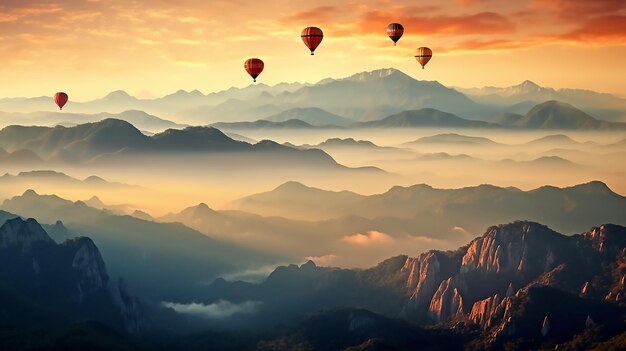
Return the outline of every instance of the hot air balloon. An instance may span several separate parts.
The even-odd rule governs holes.
[[[69,99],[67,94],[63,92],[57,92],[54,96],[54,100],[58,107],[59,107],[61,111],[63,107],[67,102],[68,100]]]
[[[264,64],[263,61],[257,58],[251,58],[247,60],[246,60],[244,64],[244,67],[248,74],[252,77],[254,82],[256,82],[256,78],[260,75],[264,68]]]
[[[392,23],[387,26],[387,34],[394,43],[394,46],[396,46],[397,41],[401,38],[404,32],[404,29],[402,25],[398,23]]]
[[[323,33],[321,29],[316,27],[308,27],[303,29],[301,33],[301,37],[306,46],[310,49],[312,55],[314,55],[314,52],[321,42],[323,38]]]
[[[416,60],[420,63],[423,69],[425,65],[429,62],[432,57],[432,50],[426,47],[418,47],[415,52],[415,56]]]

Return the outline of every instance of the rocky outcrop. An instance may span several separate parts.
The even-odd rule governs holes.
[[[520,275],[547,271],[553,268],[558,259],[553,250],[551,243],[552,239],[558,238],[561,234],[551,231],[547,227],[531,222],[518,222],[506,226],[492,227],[481,237],[473,241],[462,258],[461,273],[476,271],[487,273],[512,273]]]
[[[78,274],[78,285],[81,295],[79,299],[82,300],[82,293],[90,293],[107,286],[109,279],[103,259],[98,249],[90,238],[80,237],[61,244],[74,250],[72,262],[72,267]]]
[[[491,327],[493,322],[494,321],[502,318],[509,308],[511,299],[508,296],[503,299],[497,294],[474,303],[468,317],[469,320],[474,323],[481,326],[485,330]]]
[[[435,293],[440,287],[443,281],[451,277],[458,268],[459,264],[455,259],[444,253],[435,251],[431,251],[421,255],[416,258],[407,258],[406,262],[402,270],[409,273],[406,286],[409,290],[410,296],[408,305],[410,313],[422,314],[429,306]]]
[[[453,318],[463,316],[463,298],[461,294],[461,291],[466,289],[464,282],[462,281],[462,277],[456,277],[454,278],[449,278],[441,282],[438,289],[433,296],[429,306],[429,315],[431,319],[437,322],[441,322]]]
[[[36,300],[47,309],[46,314],[48,320],[66,320],[70,322],[74,320],[94,319],[131,332],[146,329],[147,323],[141,311],[140,305],[123,285],[111,282],[103,259],[96,245],[91,239],[84,237],[68,240],[61,244],[56,244],[36,220],[16,218],[7,221],[0,228],[0,267],[10,267],[10,269],[0,269],[0,291],[5,284],[20,292],[27,299]],[[11,316],[3,316],[10,321]]]
[[[566,236],[559,234],[540,224],[522,221],[509,224],[491,227],[484,234],[456,252],[431,251],[414,258],[407,258],[401,272],[407,274],[406,286],[410,296],[407,309],[409,317],[419,322],[445,322],[462,319],[466,319],[486,329],[493,325],[493,320],[501,320],[507,307],[515,297],[518,288],[535,284],[553,286],[573,294],[587,297],[606,296],[607,301],[620,302],[624,297],[624,277],[626,273],[626,255],[624,248],[626,241],[626,228],[613,225],[601,225],[582,235]],[[615,282],[607,286],[600,283],[607,280]]]
[[[12,246],[16,246],[23,252],[29,252],[34,244],[39,243],[53,243],[53,241],[37,221],[31,218],[25,221],[20,218],[15,218],[6,221],[0,228],[0,248],[7,248]]]

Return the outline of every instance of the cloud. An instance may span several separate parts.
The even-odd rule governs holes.
[[[568,40],[592,42],[595,41],[612,41],[623,42],[626,38],[626,15],[610,15],[599,17],[586,21],[577,29],[561,36],[561,38]]]
[[[229,281],[243,281],[250,282],[254,283],[263,281],[266,278],[276,269],[276,267],[282,264],[273,264],[252,268],[246,269],[238,271],[226,273],[221,275],[222,278]]]
[[[224,300],[219,300],[218,302],[211,304],[193,303],[183,304],[185,303],[161,302],[164,307],[175,309],[174,310],[179,313],[193,315],[201,318],[214,319],[227,318],[237,314],[253,314],[257,312],[258,308],[262,303],[258,301],[247,301],[237,304]]]
[[[561,0],[536,0],[532,3],[534,8],[540,10],[551,10],[561,17],[567,19],[578,20],[588,18],[590,17],[617,13],[626,9],[626,3],[622,0],[603,0],[583,1]]]
[[[433,16],[401,16],[399,21],[404,24],[407,34],[430,35],[440,34],[447,35],[460,35],[506,33],[512,32],[516,27],[514,23],[506,17],[496,12],[482,12],[473,14],[452,16],[444,14]],[[393,18],[391,13],[383,11],[371,11],[363,15],[361,27],[365,32],[378,33],[389,23],[389,18]],[[405,11],[400,11],[400,13],[412,13]]]
[[[353,235],[343,236],[342,241],[352,244],[361,245],[386,244],[387,244],[393,241],[393,238],[386,234],[378,231],[370,231],[364,234],[358,233]]]
[[[335,6],[318,6],[309,10],[299,11],[286,17],[285,16],[285,20],[292,22],[310,22],[312,21],[317,23],[321,21],[326,22],[336,14],[341,13],[346,10]]]

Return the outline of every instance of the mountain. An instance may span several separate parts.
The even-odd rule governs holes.
[[[265,309],[252,316],[250,322],[279,323],[288,320],[303,318],[309,311],[342,307],[359,307],[394,318],[402,318],[415,323],[452,327],[457,333],[468,336],[476,349],[502,349],[504,342],[521,343],[526,350],[543,341],[551,345],[569,341],[589,327],[589,318],[594,325],[606,327],[597,331],[597,337],[607,339],[623,332],[626,300],[623,280],[626,275],[625,261],[626,227],[604,224],[580,235],[565,236],[535,222],[519,221],[509,224],[489,227],[483,235],[455,251],[428,251],[416,257],[397,256],[366,270],[353,270],[319,267],[311,262],[298,266],[293,265],[278,267],[263,283],[242,285],[218,279],[209,286],[210,300],[226,299],[253,300],[262,302]],[[335,321],[327,320],[326,324],[340,323],[336,326],[341,328],[343,317]],[[544,338],[539,337],[543,324]]]
[[[507,87],[495,87],[473,88],[469,89],[455,88],[465,94],[478,103],[504,107],[509,106],[509,112],[520,113],[526,110],[528,105],[534,105],[552,100],[556,100],[571,104],[602,118],[611,121],[625,121],[626,111],[626,100],[610,94],[594,92],[594,91],[578,89],[557,89],[542,87],[535,83],[527,80],[518,85]]]
[[[138,188],[137,186],[114,182],[109,182],[98,177],[92,176],[86,178],[82,180],[72,177],[64,173],[51,170],[32,170],[34,171],[20,172],[14,175],[6,173],[0,177],[0,185],[15,186],[27,183],[32,185],[33,183],[40,182],[50,185],[69,187],[89,187],[93,189],[93,187],[105,187],[110,189],[117,188],[123,189]]]
[[[14,125],[21,125],[25,126],[29,125],[46,126],[52,127],[57,125],[70,126],[87,123],[93,123],[112,118],[126,121],[136,126],[138,129],[153,132],[159,132],[171,128],[183,128],[187,125],[178,124],[137,110],[129,110],[119,113],[106,113],[88,114],[70,113],[48,112],[12,113],[0,112],[0,119],[3,126]]]
[[[471,232],[478,232],[490,223],[511,221],[518,217],[545,223],[567,233],[571,233],[580,227],[590,227],[593,223],[606,222],[626,224],[626,198],[613,192],[603,182],[594,182],[561,188],[546,186],[530,191],[486,185],[456,189],[438,189],[422,184],[405,187],[395,186],[385,193],[367,196],[345,191],[335,192],[308,187],[296,182],[286,183],[271,191],[245,197],[233,203],[231,207],[244,211],[264,215],[306,219],[310,220],[335,218],[346,215],[353,215],[371,219],[389,216],[397,218],[412,218],[421,227],[438,221],[462,228]],[[322,202],[325,206],[316,206]]]
[[[108,119],[100,122],[83,124],[73,127],[36,127],[10,126],[0,130],[0,147],[8,151],[25,150],[45,158],[50,158],[61,152],[70,155],[81,162],[117,162],[133,159],[136,163],[147,162],[144,156],[151,155],[170,156],[182,153],[188,156],[229,152],[229,158],[221,161],[241,165],[241,158],[248,158],[246,162],[258,162],[262,164],[280,164],[292,167],[324,167],[340,170],[349,169],[338,164],[326,153],[318,149],[301,150],[278,144],[267,140],[254,144],[233,140],[217,129],[210,127],[188,127],[182,130],[170,129],[152,136],[146,136],[131,124],[122,120]],[[180,161],[181,157],[169,157],[173,162]],[[248,159],[253,155],[256,156],[252,160]]]
[[[427,137],[423,137],[411,142],[406,143],[406,145],[434,144],[442,144],[451,145],[449,144],[464,146],[495,146],[499,144],[487,138],[483,137],[477,137],[462,135],[454,133],[446,133],[444,134],[439,134]]]
[[[573,139],[566,135],[562,134],[556,134],[552,135],[548,135],[528,142],[524,145],[531,146],[544,146],[546,145],[554,147],[560,147],[583,146],[598,146],[598,144],[592,141],[583,142],[579,142]]]
[[[322,109],[336,115],[358,121],[376,120],[386,116],[408,110],[427,108],[439,109],[477,119],[487,113],[493,113],[489,107],[479,105],[454,89],[449,89],[437,82],[418,81],[398,70],[390,68],[360,73],[341,79],[325,79],[313,85],[305,86],[295,90],[276,94],[259,96],[255,98],[232,98],[215,105],[208,104],[191,108],[181,114],[185,117],[205,121],[214,120],[218,115],[221,121],[237,121],[258,119],[260,115],[268,116],[278,114],[290,109],[307,109],[311,107]]]
[[[504,126],[525,129],[554,129],[577,130],[603,130],[626,129],[626,123],[609,122],[596,119],[569,104],[556,101],[547,101],[534,107],[522,118],[513,121],[511,125]]]
[[[211,280],[219,273],[248,268],[251,265],[261,265],[281,260],[281,258],[214,239],[180,224],[157,223],[129,216],[121,216],[113,215],[109,212],[89,207],[82,201],[72,202],[53,195],[40,195],[30,190],[21,195],[4,201],[1,207],[5,211],[25,217],[33,217],[45,223],[55,223],[59,220],[76,236],[89,235],[100,249],[112,275],[118,277],[123,276],[133,290],[149,301],[176,301],[176,299],[190,298],[203,289],[199,282]]]
[[[221,122],[212,124],[209,126],[223,130],[246,130],[269,129],[325,129],[332,128],[335,126],[327,125],[320,126],[318,125],[313,125],[299,119],[290,119],[283,121],[278,121],[260,120],[253,122]]]
[[[274,122],[285,122],[294,119],[300,120],[314,126],[328,126],[347,127],[355,121],[324,110],[319,108],[311,107],[313,108],[292,108],[271,116],[264,117],[263,120]]]
[[[330,138],[325,141],[320,143],[316,146],[322,149],[327,148],[359,148],[376,149],[380,147],[370,141],[364,140],[356,140],[352,138],[347,138],[343,139],[339,138]]]
[[[461,113],[467,117],[476,116],[482,108],[462,94],[453,89],[446,88],[438,82],[418,81],[398,70],[391,68],[366,72],[362,72],[343,79],[328,79],[309,87],[305,87],[285,96],[282,101],[298,105],[316,106],[336,114],[360,121],[372,120],[403,111],[427,108],[444,110],[451,113]]]
[[[123,282],[111,280],[99,250],[91,239],[83,237],[68,240],[59,245],[55,243],[35,219],[14,218],[6,221],[0,228],[0,282],[0,293],[3,303],[3,323],[11,323],[15,325],[50,326],[60,323],[71,323],[87,319],[97,320],[119,329],[131,332],[138,332],[148,328],[148,323],[139,303],[128,291]]]
[[[354,127],[367,128],[395,128],[418,127],[447,128],[496,128],[500,125],[481,121],[469,120],[461,118],[452,114],[429,108],[424,109],[401,112],[384,118],[380,120],[359,123],[354,125]]]

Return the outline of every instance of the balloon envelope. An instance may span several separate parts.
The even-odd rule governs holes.
[[[387,34],[394,43],[395,46],[397,42],[400,38],[401,38],[404,32],[404,30],[403,26],[399,23],[392,23],[387,26]]]
[[[311,55],[315,55],[314,54],[315,49],[319,46],[322,41],[323,37],[323,33],[321,29],[316,27],[308,27],[303,29],[301,33],[301,37],[306,46],[310,49]]]
[[[251,58],[247,60],[246,60],[244,64],[244,67],[248,74],[252,77],[254,82],[256,82],[256,78],[260,75],[264,68],[264,64],[263,61],[257,58]]]
[[[57,92],[54,96],[54,100],[58,107],[62,110],[63,106],[67,103],[68,99],[69,99],[67,94],[63,92]]]
[[[417,61],[421,64],[422,68],[429,62],[432,57],[432,50],[426,47],[420,47],[416,49],[414,58],[415,57]]]

